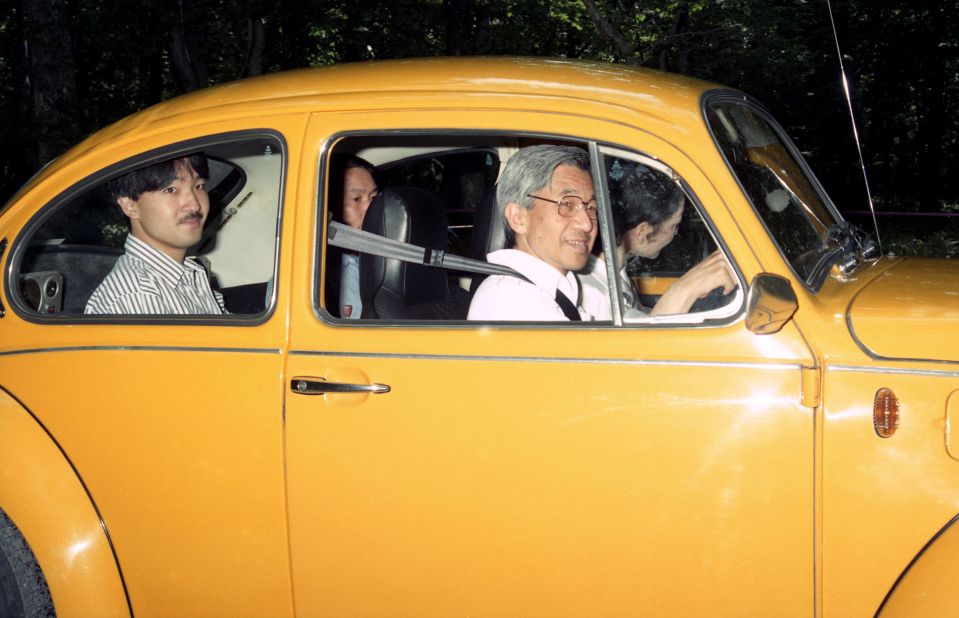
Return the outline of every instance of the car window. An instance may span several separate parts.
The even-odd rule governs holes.
[[[488,267],[487,254],[506,247],[502,219],[495,214],[495,184],[503,165],[522,146],[545,142],[589,150],[589,144],[580,141],[540,140],[526,136],[418,136],[352,136],[335,141],[322,170],[327,191],[322,203],[327,212],[317,220],[330,222],[319,253],[326,260],[317,271],[316,298],[318,315],[344,323],[457,322],[465,321],[472,296],[490,271],[478,272],[477,267]],[[602,146],[600,168],[604,170],[604,192],[598,191],[597,207],[603,211],[591,260],[584,271],[575,273],[581,293],[579,305],[601,324],[700,323],[732,316],[741,308],[743,297],[736,285],[730,294],[703,292],[703,299],[670,316],[649,317],[648,313],[668,287],[704,259],[719,250],[721,246],[686,184],[665,165],[641,154]],[[671,186],[679,197],[682,216],[673,240],[651,257],[629,252],[617,254],[612,222],[628,201],[627,196],[643,184]],[[361,222],[366,236],[358,237],[347,229],[340,204],[344,171],[333,162],[341,155],[360,157],[374,170],[377,193]],[[605,256],[617,281],[593,272],[595,263]],[[597,291],[586,289],[588,275],[598,282]],[[632,299],[638,311],[625,311],[627,299]],[[473,260],[465,268],[458,258]],[[625,309],[614,313],[613,304]]]
[[[207,272],[212,292],[221,295],[228,313],[236,317],[262,314],[269,308],[275,269],[283,171],[282,142],[273,136],[243,137],[218,136],[208,140],[191,142],[188,149],[174,145],[163,151],[129,159],[91,176],[61,199],[44,207],[25,229],[15,251],[17,305],[25,314],[59,318],[81,317],[90,297],[124,253],[130,225],[107,186],[110,180],[148,166],[188,154],[202,154],[209,168],[205,189],[210,209],[196,243],[185,253]]]
[[[752,205],[782,253],[798,276],[810,283],[822,253],[828,249],[827,236],[839,219],[820,186],[787,137],[764,112],[741,98],[716,97],[706,104],[706,117],[717,144]]]
[[[707,290],[709,279],[700,284],[704,294],[690,303],[681,303],[682,311],[671,310],[662,315],[654,316],[654,309],[671,286],[684,276],[689,280],[696,280],[693,268],[716,253],[723,255],[733,276],[732,262],[717,241],[718,237],[708,224],[700,205],[687,185],[676,172],[658,160],[621,149],[603,147],[602,167],[609,197],[609,207],[614,229],[612,244],[617,248],[611,260],[620,276],[619,302],[623,309],[624,321],[628,323],[658,322],[695,323],[730,317],[738,311],[744,301],[740,286],[727,293],[715,286]]]

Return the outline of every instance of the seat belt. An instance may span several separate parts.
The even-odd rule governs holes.
[[[534,285],[529,278],[510,267],[449,254],[442,250],[431,249],[387,238],[368,232],[354,228],[344,223],[330,220],[327,244],[343,249],[424,265],[480,274],[514,276]],[[582,321],[581,317],[573,302],[557,289],[555,301],[569,321]]]
[[[529,281],[526,277],[509,267],[449,254],[442,250],[431,249],[383,237],[373,233],[353,228],[341,222],[329,221],[328,245],[340,248],[408,262],[480,274],[513,276]]]

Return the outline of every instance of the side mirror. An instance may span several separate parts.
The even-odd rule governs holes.
[[[788,279],[777,275],[766,273],[761,273],[752,280],[747,293],[745,322],[747,329],[756,334],[771,334],[779,331],[792,316],[798,308],[798,301]]]

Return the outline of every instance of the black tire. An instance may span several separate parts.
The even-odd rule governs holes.
[[[55,612],[47,584],[33,553],[20,532],[4,511],[0,509],[0,618],[55,618]]]

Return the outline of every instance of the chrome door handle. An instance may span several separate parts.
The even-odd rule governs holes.
[[[308,395],[321,395],[327,393],[366,393],[381,394],[389,392],[392,388],[388,385],[376,383],[372,384],[356,384],[328,382],[321,378],[294,377],[291,381],[291,390],[296,393]]]

